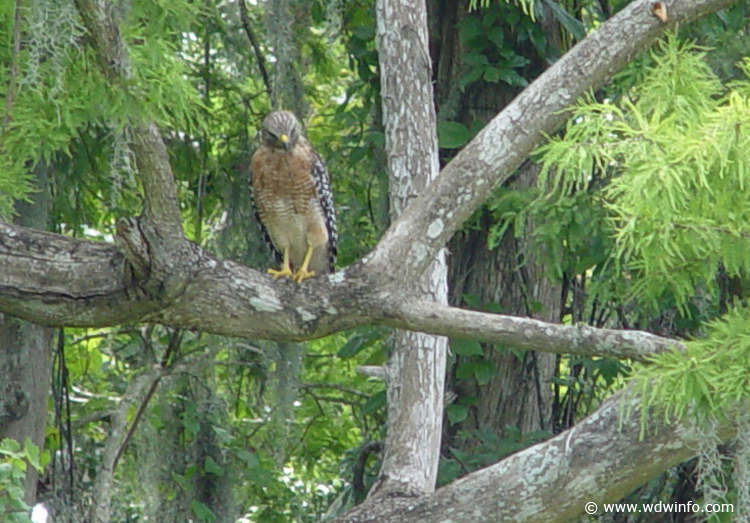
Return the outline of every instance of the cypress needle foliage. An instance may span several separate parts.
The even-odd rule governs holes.
[[[687,343],[685,352],[676,350],[654,357],[651,365],[643,369],[635,378],[636,389],[640,392],[645,409],[656,405],[668,420],[679,419],[687,415],[696,416],[701,419],[726,416],[733,417],[738,409],[738,405],[750,398],[750,311],[745,307],[737,307],[707,326],[705,337]]]
[[[642,82],[618,101],[586,99],[574,109],[565,133],[541,148],[541,186],[547,190],[547,199],[560,199],[573,192],[593,189],[594,180],[606,182],[598,191],[609,214],[615,244],[610,262],[620,270],[620,277],[630,282],[631,297],[644,306],[657,306],[657,300],[668,294],[685,314],[689,301],[699,294],[708,300],[719,292],[715,277],[720,264],[729,276],[744,276],[750,269],[750,201],[748,189],[750,162],[750,80],[738,80],[725,89],[705,61],[705,50],[670,36],[658,45],[651,54],[652,64]],[[709,323],[685,351],[676,350],[658,356],[634,378],[646,412],[654,406],[670,421],[694,414],[706,419],[730,415],[739,402],[750,397],[750,310],[739,303],[725,315]],[[750,60],[740,65],[746,75],[750,72]]]
[[[590,96],[574,108],[564,134],[553,138],[539,150],[541,167],[540,186],[546,201],[558,206],[575,194],[587,193],[599,198],[606,213],[614,246],[606,263],[629,290],[629,298],[642,310],[658,311],[665,298],[685,316],[692,314],[697,301],[713,311],[699,311],[702,319],[717,314],[720,288],[717,276],[720,270],[741,282],[750,270],[750,177],[750,59],[737,65],[746,78],[723,85],[707,63],[705,49],[670,36],[656,46],[649,56],[651,63],[641,81],[618,98],[599,101]],[[717,445],[716,423],[736,419],[746,408],[750,393],[750,308],[740,300],[723,306],[729,311],[695,329],[684,350],[676,349],[655,357],[632,378],[633,390],[640,399],[642,432],[647,433],[651,416],[663,416],[666,422],[692,418],[702,442],[698,471],[700,489],[706,503],[726,501],[729,489],[736,494],[740,514],[746,518],[748,484],[746,466],[737,462],[746,458],[747,422],[742,416],[735,422],[739,433],[733,474],[724,467]]]
[[[747,95],[750,91],[750,81],[738,81],[726,92],[705,61],[704,51],[692,44],[679,43],[675,37],[669,37],[652,52],[653,64],[642,83],[617,102],[589,98],[575,108],[564,135],[553,139],[540,150],[542,163],[541,186],[551,190],[550,198],[589,188],[594,179],[608,182],[600,192],[615,229],[613,259],[624,277],[632,282],[631,294],[643,304],[656,306],[659,298],[669,293],[684,314],[688,300],[699,291],[710,296],[716,294],[714,279],[719,262],[732,277],[750,269],[750,201],[747,197],[750,108]]]
[[[101,75],[92,52],[83,45],[83,32],[72,4],[55,0],[39,0],[32,3],[21,19],[19,30],[21,49],[17,55],[12,52],[12,31],[0,33],[0,73],[8,77],[11,62],[16,64],[15,82],[2,82],[0,96],[5,99],[0,131],[0,217],[10,217],[12,201],[34,190],[28,180],[28,169],[38,162],[53,164],[76,163],[76,184],[85,176],[86,188],[114,208],[125,208],[136,192],[127,136],[129,126],[144,120],[154,121],[163,129],[193,132],[202,124],[199,113],[200,102],[194,89],[185,76],[186,68],[178,36],[195,17],[196,11],[188,2],[136,3],[119,13],[123,38],[128,48],[132,76],[125,85],[110,85]],[[4,27],[14,27],[13,3],[7,2],[0,11],[0,20]],[[88,212],[85,219],[90,223],[97,221],[92,212]],[[59,179],[54,182],[62,188],[68,180]]]

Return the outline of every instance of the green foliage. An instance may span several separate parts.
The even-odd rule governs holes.
[[[6,438],[0,441],[0,518],[3,522],[12,523],[30,523],[31,508],[25,502],[25,478],[29,466],[33,467],[40,474],[43,470],[43,457],[37,447],[27,438],[22,448],[16,440]]]
[[[479,342],[470,340],[455,339],[451,339],[450,344],[450,348],[452,353],[458,356],[480,356],[484,353]]]
[[[174,360],[185,366],[195,359],[191,376],[164,377],[160,383],[158,397],[152,400],[117,470],[113,503],[114,521],[125,521],[133,517],[151,517],[178,511],[199,521],[220,520],[220,511],[229,508],[217,504],[218,498],[202,496],[196,485],[225,485],[226,495],[232,494],[243,502],[239,509],[249,521],[314,521],[336,499],[342,500],[341,511],[351,504],[351,490],[338,476],[347,476],[357,456],[345,457],[364,439],[380,439],[384,418],[383,385],[355,373],[356,366],[383,364],[382,341],[367,330],[357,334],[371,339],[345,360],[336,356],[347,339],[342,335],[310,343],[297,386],[297,396],[286,415],[287,430],[281,438],[274,421],[274,410],[280,408],[277,396],[281,392],[270,386],[278,363],[264,354],[270,347],[259,348],[244,341],[174,332],[157,327],[144,330],[98,331],[66,331],[66,361],[70,384],[77,394],[72,407],[74,419],[113,409],[135,376],[158,361],[163,361],[170,345]],[[76,463],[94,479],[98,473],[98,456],[105,435],[98,424],[86,424],[77,433]]]
[[[211,510],[202,503],[194,499],[190,503],[191,512],[194,514],[198,521],[208,523],[212,523],[216,520],[216,516],[212,510]]]
[[[543,3],[551,12],[553,17],[561,26],[565,28],[568,32],[576,41],[581,40],[587,35],[583,23],[571,14],[556,1],[544,0]]]
[[[365,350],[380,342],[386,333],[382,329],[371,327],[365,327],[356,330],[346,341],[340,348],[337,353],[338,357],[346,359],[353,357]]]
[[[445,121],[437,124],[438,143],[440,148],[449,149],[459,148],[466,144],[472,137],[472,134],[468,127],[457,122],[452,122]]]
[[[539,21],[545,21],[554,22],[564,29],[573,41],[579,41],[586,36],[587,26],[592,29],[602,18],[606,18],[602,12],[605,8],[605,3],[588,1],[580,2],[561,2],[550,0],[507,0],[495,2],[488,0],[469,0],[469,11],[477,10],[488,11],[501,9],[505,12],[503,19],[508,19],[509,25],[504,31],[509,34],[520,27],[518,44],[530,40],[540,53],[541,57],[546,57],[552,50],[546,49],[543,43],[544,33],[539,30]],[[521,13],[538,27],[532,33],[532,25],[519,20],[517,13]]]
[[[342,360],[335,355],[345,345],[343,336],[336,336],[329,339],[316,341],[310,344],[299,384],[299,395],[289,422],[288,441],[282,442],[275,438],[266,422],[258,426],[254,441],[254,464],[242,484],[243,495],[248,501],[246,517],[251,521],[314,521],[317,514],[322,514],[336,499],[341,511],[352,503],[351,488],[336,478],[342,471],[346,477],[357,458],[349,452],[358,446],[360,441],[381,438],[380,428],[383,421],[382,400],[382,384],[370,381],[354,372],[357,365],[371,365],[382,364],[382,345],[371,341],[368,347],[359,346],[357,352]],[[236,420],[239,429],[242,421],[264,414],[268,407],[265,402],[257,405],[243,402]],[[295,451],[288,454],[280,471],[274,459],[279,444]],[[357,337],[356,333],[348,339]]]
[[[553,139],[539,150],[542,166],[540,186],[548,190],[553,198],[594,187],[597,180],[604,178],[609,182],[600,192],[615,230],[613,258],[623,275],[632,281],[631,295],[654,308],[667,292],[684,312],[698,285],[708,293],[716,292],[712,284],[717,265],[721,262],[731,276],[750,270],[750,204],[746,198],[748,178],[748,81],[736,82],[730,92],[722,95],[722,85],[704,61],[705,53],[692,44],[680,44],[673,36],[660,44],[652,54],[654,64],[640,85],[618,103],[588,99],[575,108],[564,135]]]
[[[18,63],[17,83],[6,128],[1,130],[3,152],[0,156],[0,216],[8,216],[12,199],[19,198],[32,189],[28,183],[28,171],[37,163],[62,165],[57,181],[59,198],[70,198],[75,194],[75,201],[55,201],[57,219],[79,233],[82,223],[96,226],[104,219],[112,223],[115,217],[108,211],[131,209],[136,201],[137,187],[134,174],[135,167],[128,143],[128,128],[144,120],[154,120],[165,130],[184,129],[192,133],[200,124],[200,101],[185,73],[185,63],[179,56],[176,35],[190,23],[196,11],[190,2],[137,2],[130,5],[122,31],[125,41],[135,43],[129,47],[132,77],[123,85],[110,85],[102,76],[90,49],[81,46],[82,36],[73,5],[46,0],[32,3],[33,7],[24,18],[23,35],[30,34],[29,43],[15,59]],[[0,12],[6,27],[12,27],[11,10]],[[0,33],[7,53],[11,48],[10,33]],[[11,83],[4,82],[0,87],[0,93],[7,97]],[[0,53],[0,64],[8,64],[14,57]],[[75,169],[74,182],[64,176],[70,167]],[[75,190],[67,190],[75,182]]]
[[[715,74],[725,81],[741,79],[745,76],[740,66],[746,56],[750,55],[750,35],[747,31],[747,20],[750,15],[750,5],[746,2],[738,2],[723,9],[714,15],[702,18],[688,25],[681,28],[680,36],[698,41],[712,51],[707,55],[707,60]]]
[[[73,481],[65,494],[82,499],[97,476],[102,448],[107,435],[105,414],[115,408],[137,376],[156,365],[179,363],[190,371],[162,379],[117,467],[113,485],[112,522],[148,517],[164,521],[163,514],[200,521],[228,520],[228,514],[244,513],[249,521],[313,521],[337,499],[341,511],[352,503],[351,488],[339,477],[349,477],[357,456],[350,453],[364,441],[383,438],[385,396],[382,383],[355,374],[355,366],[383,364],[383,332],[372,328],[313,342],[307,346],[303,374],[288,381],[291,391],[277,386],[280,361],[265,356],[274,349],[270,345],[161,329],[125,327],[118,329],[67,329],[63,336],[65,373],[70,403],[58,397],[56,429],[50,431],[47,444],[74,457],[76,471],[61,471]],[[247,194],[247,166],[255,132],[270,107],[253,52],[238,19],[236,4],[206,4],[187,1],[128,1],[118,12],[131,66],[131,78],[114,86],[105,81],[82,33],[73,4],[36,0],[23,19],[24,44],[19,60],[20,83],[0,145],[0,215],[8,217],[12,202],[28,193],[27,172],[40,161],[49,169],[53,200],[53,227],[62,233],[109,241],[116,218],[141,213],[140,187],[130,145],[131,127],[145,120],[155,121],[163,133],[177,185],[187,235],[210,250],[258,267],[270,263],[260,250]],[[301,114],[308,136],[329,166],[341,227],[339,264],[350,264],[373,246],[387,222],[387,190],[382,159],[384,140],[371,115],[378,104],[373,5],[365,2],[334,9],[323,2],[314,2],[309,13],[313,22],[299,34],[309,114]],[[10,31],[0,32],[0,72],[7,73],[11,59]],[[67,426],[65,404],[73,421],[93,418],[75,430],[76,445],[65,449]],[[12,27],[14,1],[0,2],[2,27]],[[251,25],[263,19],[265,5],[248,5]],[[261,27],[255,27],[263,55],[273,56]],[[133,423],[140,404],[128,411],[128,424]],[[156,445],[160,450],[158,462],[150,458]],[[291,398],[287,411],[281,404],[285,394]],[[0,93],[7,96],[8,82],[1,82]],[[370,476],[378,463],[371,459]],[[231,497],[243,503],[233,507]]]
[[[529,40],[541,54],[545,48],[544,39],[540,29],[519,8],[499,2],[482,11],[481,16],[466,17],[459,22],[459,35],[462,45],[466,51],[462,58],[467,70],[460,80],[460,85],[462,89],[474,82],[481,80],[491,83],[501,83],[512,86],[524,87],[528,83],[523,74],[523,68],[530,63],[530,57],[519,54],[518,40]]]
[[[76,458],[76,488],[84,492],[96,477],[107,426],[97,416],[115,409],[136,377],[157,365],[181,364],[183,371],[163,378],[120,462],[114,480],[113,523],[170,516],[199,521],[224,520],[231,510],[253,522],[312,521],[347,510],[355,499],[350,480],[364,442],[383,440],[386,396],[382,382],[356,374],[356,366],[384,364],[384,332],[373,327],[307,343],[302,373],[284,391],[278,376],[283,359],[267,357],[274,347],[258,340],[236,340],[154,327],[117,329],[66,329],[63,338],[71,420],[60,419],[47,438],[52,451],[65,443],[66,420],[75,422],[75,445],[65,450]],[[122,2],[122,33],[132,65],[131,78],[122,85],[110,85],[102,78],[70,3],[47,0],[29,2],[19,63],[20,84],[0,146],[0,216],[8,216],[13,200],[29,193],[27,170],[42,162],[50,168],[56,230],[108,241],[115,218],[142,211],[128,128],[145,119],[156,121],[163,133],[177,184],[187,235],[208,249],[250,265],[263,266],[270,260],[260,250],[247,199],[247,165],[257,127],[271,106],[234,3],[197,3],[186,0]],[[744,270],[745,207],[738,192],[744,189],[743,156],[747,82],[741,79],[726,93],[693,49],[664,50],[637,63],[621,81],[629,96],[580,108],[557,150],[554,140],[545,154],[547,182],[540,190],[498,192],[489,208],[497,222],[489,241],[496,247],[508,229],[520,235],[530,222],[553,277],[588,274],[614,285],[625,273],[628,283],[609,290],[613,302],[626,302],[625,292],[645,298],[641,285],[660,296],[659,309],[670,309],[677,300],[662,295],[680,286],[652,287],[656,266],[678,279],[685,260],[693,295],[698,284],[710,291],[710,269],[720,260],[733,275]],[[387,189],[383,158],[384,136],[378,125],[378,71],[373,4],[368,1],[338,3],[317,0],[295,14],[310,21],[297,36],[309,114],[302,115],[308,136],[329,166],[341,225],[340,266],[357,260],[374,245],[387,222]],[[601,18],[595,2],[578,3],[575,11],[560,2],[492,2],[460,23],[460,37],[466,53],[463,88],[480,81],[515,91],[526,84],[531,70],[553,59],[543,28],[533,22],[543,8],[577,39],[583,31],[571,12],[591,26]],[[504,439],[483,430],[458,435],[466,450],[451,452],[441,466],[441,484],[549,436],[507,428]],[[581,415],[621,381],[628,368],[610,360],[565,360],[556,387],[589,395],[575,413]],[[709,390],[709,408],[728,404],[719,398],[743,378],[714,352],[731,338],[713,334],[715,347],[694,355],[722,362],[726,376],[703,375],[679,359],[667,360],[665,391],[690,373],[688,392]],[[498,374],[483,352],[509,349],[456,340],[451,343],[458,379],[474,387],[488,384]],[[460,148],[478,131],[479,121],[441,121],[438,131],[442,148]],[[262,28],[265,4],[248,2],[250,19],[270,68],[276,52]],[[666,244],[675,243],[661,268],[646,237],[673,218]],[[447,406],[446,415],[452,429],[469,418],[479,399],[469,395]],[[10,32],[0,30],[0,73],[6,78],[12,62]],[[0,27],[12,27],[12,1],[0,2]],[[468,307],[499,312],[499,306],[465,296]],[[702,267],[696,258],[717,244],[723,250]],[[369,459],[364,475],[368,486],[377,472],[377,459]],[[680,293],[682,307],[690,308],[687,286]],[[668,409],[672,417],[686,408],[676,404]],[[138,404],[128,412],[128,423],[134,423]],[[669,169],[652,169],[657,158]]]
[[[642,399],[642,415],[646,416],[648,409],[654,407],[667,420],[680,419],[687,415],[698,417],[703,420],[735,416],[737,407],[750,400],[750,312],[747,307],[737,307],[722,317],[708,324],[705,338],[688,342],[684,351],[676,349],[653,358],[650,365],[644,368],[634,377],[635,389]]]
[[[684,351],[677,349],[655,357],[631,378],[645,435],[653,415],[669,421],[691,418],[708,443],[702,454],[709,457],[717,452],[709,429],[719,419],[734,419],[750,398],[748,311],[743,301],[730,302],[716,273],[719,268],[738,282],[737,296],[743,297],[749,260],[747,182],[748,98],[747,61],[737,65],[746,75],[725,85],[710,66],[713,53],[670,37],[620,75],[622,90],[608,90],[609,98],[588,98],[573,110],[564,134],[553,138],[538,152],[542,168],[539,189],[544,195],[527,206],[510,206],[506,219],[533,218],[537,207],[553,219],[535,220],[553,232],[549,236],[533,231],[537,238],[554,238],[556,228],[566,241],[560,242],[567,257],[569,236],[563,232],[573,223],[591,224],[590,231],[580,227],[572,237],[600,238],[602,248],[583,248],[594,256],[580,258],[581,264],[560,263],[562,274],[578,274],[584,269],[592,285],[589,302],[633,303],[617,312],[622,319],[632,306],[631,319],[671,317],[665,333],[693,335]],[[600,390],[621,384],[625,369],[585,359],[581,362],[569,361],[569,376],[560,375],[554,382],[568,395],[577,389],[597,402]],[[706,498],[717,475],[716,470],[700,470]],[[568,403],[570,409],[587,411],[592,405],[579,403]],[[585,375],[604,378],[600,386],[580,378]],[[556,253],[554,244],[543,242],[546,252]],[[722,309],[729,309],[726,314],[706,323]],[[591,204],[598,210],[585,219]],[[660,330],[660,323],[644,324]],[[572,209],[576,219],[563,210]]]
[[[590,270],[602,270],[602,264],[608,261],[612,253],[612,227],[605,208],[601,204],[601,197],[592,191],[574,191],[570,194],[559,194],[555,199],[540,197],[539,189],[513,190],[501,188],[494,193],[487,203],[493,219],[488,238],[488,248],[496,249],[509,230],[517,237],[526,236],[537,254],[545,257],[545,268],[549,278],[560,281],[566,275],[584,274]]]

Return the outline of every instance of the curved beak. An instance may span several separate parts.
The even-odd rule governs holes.
[[[280,142],[282,147],[286,150],[288,150],[290,145],[289,142],[289,137],[285,134],[283,134],[278,137],[278,141]]]

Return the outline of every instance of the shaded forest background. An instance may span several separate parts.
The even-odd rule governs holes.
[[[261,120],[273,108],[293,109],[304,121],[308,138],[329,165],[341,231],[339,266],[346,266],[370,251],[389,222],[373,4],[370,0],[270,0],[266,2],[169,0],[120,2],[117,6],[143,105],[136,106],[101,79],[72,3],[59,0],[1,0],[0,11],[0,91],[4,96],[0,134],[0,217],[66,235],[112,241],[116,218],[140,213],[139,188],[128,140],[128,122],[145,114],[161,127],[179,187],[184,229],[191,240],[219,256],[261,269],[272,260],[254,221],[247,185],[249,160]],[[112,523],[143,521],[310,522],[339,515],[363,499],[377,474],[386,421],[384,383],[356,368],[383,365],[389,352],[389,330],[369,327],[302,344],[234,339],[149,325],[127,325],[112,329],[38,329],[54,353],[42,462],[47,462],[32,502],[43,501],[58,522],[82,522],[96,492],[112,426],[128,432],[126,443],[116,451],[112,503]],[[611,205],[622,163],[593,163],[566,142],[553,141],[492,196],[449,244],[450,302],[472,308],[565,323],[640,330],[677,338],[703,336],[707,322],[724,314],[745,297],[748,281],[741,269],[696,253],[680,270],[626,266],[627,248],[615,236],[619,209]],[[451,343],[439,485],[443,485],[573,426],[625,383],[638,364],[614,359],[558,356],[454,339]],[[428,1],[441,161],[446,162],[527,85],[567,50],[628,2],[536,0],[533,5],[492,1],[472,7],[467,0]],[[616,119],[654,118],[674,110],[665,100],[695,117],[747,76],[749,3],[742,3],[688,26],[636,59],[572,119],[566,135],[576,135],[576,122],[596,137],[595,104],[608,104]],[[630,496],[638,501],[700,500],[695,460],[667,472]],[[557,169],[577,170],[568,183],[555,183]],[[604,126],[596,146],[605,147],[614,133]],[[664,521],[690,521],[687,514],[669,514]],[[7,318],[2,329],[25,329]],[[154,376],[157,363],[171,372]]]

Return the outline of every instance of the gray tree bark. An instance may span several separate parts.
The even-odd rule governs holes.
[[[14,439],[23,445],[27,438],[40,449],[44,446],[47,409],[51,380],[51,346],[54,330],[5,315],[0,314],[0,396],[0,440],[7,438]],[[25,483],[25,502],[32,507],[36,501],[38,473],[33,467],[27,467]]]
[[[545,442],[526,449],[494,465],[468,475],[418,500],[395,500],[368,510],[355,509],[336,523],[446,523],[502,522],[507,523],[562,523],[576,520],[584,513],[586,503],[595,503],[599,511],[603,510],[602,504],[618,500],[662,471],[696,455],[705,436],[688,424],[668,424],[658,415],[650,421],[648,431],[641,437],[640,417],[637,408],[639,398],[622,390],[603,404],[596,412],[571,429]],[[735,432],[726,421],[718,427],[717,436],[724,441],[732,437]]]
[[[377,5],[377,40],[381,70],[381,87],[392,214],[394,220],[410,201],[436,177],[439,171],[431,70],[427,42],[428,38],[425,0],[378,0]],[[438,469],[443,411],[443,392],[448,338],[413,331],[397,330],[393,333],[392,350],[386,369],[388,408],[388,428],[383,461],[378,479],[370,493],[368,505],[388,496],[417,496],[431,493],[434,489]],[[408,285],[407,292],[443,305],[447,304],[447,271],[444,252],[439,251],[423,276]]]

